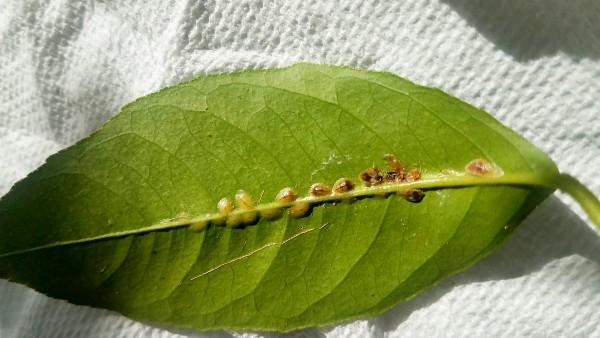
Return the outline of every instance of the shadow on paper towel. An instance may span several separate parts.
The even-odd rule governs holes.
[[[596,0],[567,1],[561,0],[534,0],[530,1],[514,0],[487,1],[479,0],[471,1],[451,0],[441,0],[450,6],[481,34],[502,50],[518,60],[525,61],[553,55],[562,52],[576,59],[589,58],[600,59],[600,3]]]

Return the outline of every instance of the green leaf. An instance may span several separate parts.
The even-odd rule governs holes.
[[[0,275],[72,303],[113,309],[135,319],[201,330],[216,329],[289,330],[332,323],[377,314],[414,295],[443,278],[468,267],[502,243],[529,212],[557,187],[572,193],[596,221],[600,218],[598,201],[574,179],[560,173],[547,156],[487,114],[436,89],[421,87],[392,74],[328,66],[300,64],[284,69],[259,70],[202,77],[162,90],[131,103],[93,135],[47,159],[47,163],[13,187],[0,203]],[[385,169],[384,154],[393,154],[409,168],[418,168],[422,178],[365,186],[357,176],[372,165]],[[331,185],[342,176],[353,180],[357,187],[346,193],[307,198],[308,188],[315,182]],[[217,212],[217,202],[224,197],[232,197],[242,188],[257,201],[256,207],[238,208],[226,217]],[[293,187],[301,197],[297,201],[274,200],[283,187]],[[313,211],[305,217],[277,216],[277,211],[295,210],[308,205]],[[409,202],[406,191],[426,193],[420,203]]]

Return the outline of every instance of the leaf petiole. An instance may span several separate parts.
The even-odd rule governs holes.
[[[567,174],[561,174],[553,178],[553,182],[555,187],[568,194],[579,204],[586,213],[592,222],[594,222],[598,229],[600,229],[600,202],[596,196],[585,186],[575,178]]]

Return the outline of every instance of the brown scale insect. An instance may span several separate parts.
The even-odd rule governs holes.
[[[288,210],[289,215],[294,218],[299,218],[304,217],[310,214],[311,208],[311,204],[307,202],[306,202],[301,201],[297,202],[291,207]]]
[[[294,189],[289,187],[286,187],[279,191],[277,195],[276,196],[276,201],[283,203],[290,203],[294,201],[298,198],[298,196]]]
[[[407,176],[405,172],[387,171],[389,172],[386,172],[383,178],[383,181],[387,183],[401,182],[406,180]]]
[[[235,195],[235,199],[237,206],[241,209],[245,210],[249,210],[254,209],[255,205],[255,201],[254,200],[250,194],[243,190],[238,190]]]
[[[230,198],[226,197],[223,197],[218,201],[217,208],[220,214],[225,215],[229,214],[233,211],[235,207],[233,202]]]
[[[402,197],[406,200],[410,202],[417,203],[421,202],[425,196],[425,194],[422,190],[418,189],[408,189],[406,190],[398,191],[398,195]]]
[[[389,167],[392,171],[398,172],[406,170],[405,166],[399,161],[398,161],[394,155],[390,154],[386,154],[383,158],[387,163]]]
[[[344,193],[352,191],[355,187],[355,186],[354,182],[349,179],[345,178],[340,178],[334,183],[333,187],[333,191],[338,194]]]
[[[488,176],[496,174],[496,167],[489,162],[483,159],[475,159],[468,163],[465,168],[467,172],[473,175],[478,176]]]
[[[387,163],[390,170],[385,173],[384,180],[387,182],[401,182],[406,180],[407,176],[406,167],[399,161],[397,159],[394,155],[390,154],[384,155],[384,159]]]
[[[309,194],[314,197],[326,196],[331,194],[331,190],[328,186],[321,183],[313,183],[309,189]]]
[[[360,173],[359,177],[362,182],[367,186],[371,186],[381,184],[384,180],[384,176],[380,169],[376,167],[372,167]]]
[[[230,215],[227,219],[227,225],[233,227],[238,226],[244,224],[250,224],[255,222],[258,220],[259,214],[255,209],[256,204],[252,196],[247,192],[243,190],[238,190],[235,195],[235,201],[239,209],[243,210],[244,212],[238,215]]]
[[[421,179],[421,173],[419,169],[415,168],[416,169],[413,169],[407,174],[406,179],[408,181],[416,181]]]
[[[229,227],[236,227],[253,223],[260,219],[275,220],[282,217],[284,211],[287,206],[275,207],[260,210],[256,210],[256,202],[246,191],[240,190],[235,195],[235,200],[225,197],[219,200],[217,206],[218,212],[211,221],[199,221],[190,223],[190,228],[195,231],[201,231],[211,224],[218,225],[225,225]],[[421,180],[421,171],[417,168],[408,171],[404,165],[391,154],[385,154],[384,158],[390,170],[385,171],[373,166],[360,173],[360,179],[367,187],[384,183],[390,183]],[[298,200],[298,195],[293,188],[287,187],[279,191],[275,198],[275,201],[289,206],[288,212],[291,217],[298,218],[307,216],[311,213],[313,206],[309,200]],[[321,197],[333,194],[342,194],[347,193],[355,189],[355,183],[347,178],[340,178],[334,183],[333,188],[321,183],[315,183],[310,186],[308,194],[312,197]],[[501,169],[483,159],[476,159],[467,164],[465,170],[473,175],[484,176],[501,173]],[[410,202],[417,203],[423,200],[425,193],[419,189],[407,189],[396,193],[400,196]],[[190,214],[180,214],[178,218],[191,218]],[[376,193],[373,197],[380,197]],[[385,197],[387,193],[380,196]]]

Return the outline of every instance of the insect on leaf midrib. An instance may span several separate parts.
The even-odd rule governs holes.
[[[350,192],[340,193],[329,193],[319,196],[309,196],[299,199],[288,201],[284,198],[279,201],[268,202],[248,208],[235,209],[234,202],[225,198],[219,203],[228,203],[227,211],[220,213],[213,212],[195,216],[185,212],[180,212],[172,218],[163,220],[159,223],[138,229],[112,233],[70,241],[51,243],[46,245],[0,254],[0,257],[10,256],[68,245],[80,244],[107,239],[185,227],[189,227],[193,230],[198,231],[204,230],[211,222],[216,222],[216,225],[224,225],[226,215],[243,217],[250,214],[292,208],[301,204],[306,204],[310,206],[326,203],[337,203],[350,202],[364,198],[380,198],[393,193],[400,194],[416,190],[434,190],[465,187],[482,186],[535,186],[556,189],[565,185],[562,181],[567,175],[560,175],[556,177],[545,177],[533,174],[514,175],[501,177],[479,177],[461,173],[446,175],[440,175],[417,181],[410,181],[392,184],[386,184],[373,187],[363,187]],[[230,225],[231,228],[254,223],[256,216],[245,222],[241,222]],[[295,217],[303,217],[307,215],[302,214]],[[286,187],[282,191],[290,189]]]

